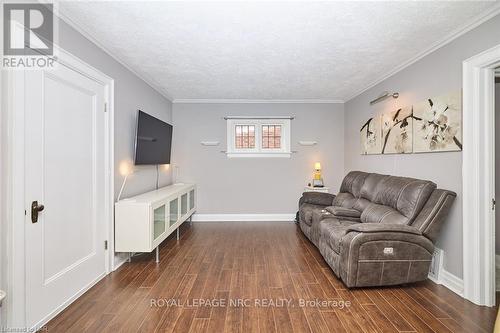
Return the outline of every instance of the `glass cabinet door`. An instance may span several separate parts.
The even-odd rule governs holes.
[[[169,206],[170,210],[169,223],[170,226],[174,225],[178,220],[179,216],[178,198],[171,200]]]
[[[194,189],[190,191],[189,196],[189,210],[192,210],[194,208],[195,202],[195,191]]]
[[[155,211],[154,212],[154,218],[153,223],[154,239],[157,239],[160,235],[164,233],[166,229],[165,223],[166,219],[165,212],[165,205],[163,205],[153,210]]]
[[[188,193],[186,193],[181,196],[181,216],[183,216],[187,213],[188,201]]]

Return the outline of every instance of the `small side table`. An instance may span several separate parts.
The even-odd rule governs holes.
[[[329,187],[317,187],[308,186],[304,187],[304,192],[314,192],[329,193],[330,189]]]

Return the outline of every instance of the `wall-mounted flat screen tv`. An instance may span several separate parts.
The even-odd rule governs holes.
[[[139,110],[137,120],[136,138],[135,147],[135,165],[153,165],[170,164],[171,154],[172,135],[173,129],[172,125],[158,119],[144,112]]]

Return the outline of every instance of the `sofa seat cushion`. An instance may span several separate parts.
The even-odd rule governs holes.
[[[330,212],[325,208],[316,208],[312,210],[312,225],[318,225],[319,227],[319,223],[323,220],[329,218],[331,218],[333,214]]]
[[[344,217],[353,218],[357,218],[359,219],[361,215],[361,212],[353,208],[340,207],[336,206],[331,206],[326,208],[326,210],[334,216],[340,218]]]
[[[322,242],[328,246],[337,253],[340,253],[340,243],[342,238],[349,232],[350,232],[349,227],[360,223],[351,221],[341,220],[337,218],[328,218],[321,221],[320,226],[321,238]]]
[[[311,226],[313,218],[313,212],[315,211],[319,211],[324,210],[324,206],[306,203],[305,203],[301,205],[299,212],[299,217],[301,221],[310,226]]]

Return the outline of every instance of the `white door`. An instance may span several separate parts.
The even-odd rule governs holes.
[[[63,65],[59,64],[57,69],[25,71],[25,168],[26,232],[25,236],[26,270],[26,316],[28,327],[44,323],[72,301],[83,291],[104,276],[106,272],[106,252],[104,247],[107,231],[105,216],[105,86]]]

